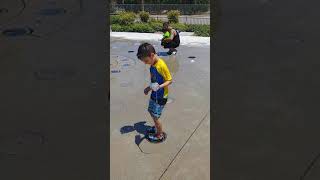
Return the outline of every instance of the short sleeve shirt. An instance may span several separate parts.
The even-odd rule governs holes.
[[[160,86],[162,84],[166,81],[171,81],[172,79],[170,72],[164,60],[160,58],[159,58],[156,64],[155,64],[151,66],[150,67],[151,82],[153,83],[157,82]],[[152,90],[151,97],[151,98],[156,99],[168,98],[168,87],[164,87],[155,92],[153,91]]]

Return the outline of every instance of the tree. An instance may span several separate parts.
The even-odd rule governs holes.
[[[144,0],[141,0],[141,5],[142,7],[141,8],[143,12],[144,10]]]

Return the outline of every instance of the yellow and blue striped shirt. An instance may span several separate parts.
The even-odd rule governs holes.
[[[150,66],[151,83],[155,83],[156,82],[160,85],[164,83],[166,81],[171,81],[172,79],[170,72],[166,64],[163,59],[159,58],[157,62],[154,65]],[[160,99],[169,97],[168,96],[168,87],[164,87],[155,92],[153,91],[151,95],[151,98],[156,99]]]

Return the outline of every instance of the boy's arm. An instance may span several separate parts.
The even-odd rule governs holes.
[[[172,85],[172,80],[167,80],[169,81],[166,81],[162,84],[158,87],[160,88],[163,88],[170,85],[171,83]]]

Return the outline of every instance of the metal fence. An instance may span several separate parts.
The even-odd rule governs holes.
[[[179,21],[180,23],[191,24],[197,24],[210,25],[210,17],[199,17],[185,16],[181,16],[179,17]],[[161,16],[153,16],[151,17],[158,20],[167,21],[168,21],[167,17]]]
[[[209,13],[210,9],[210,4],[144,4],[142,7],[142,4],[111,4],[110,7],[110,14],[114,14],[118,11],[129,11],[136,12],[143,11],[143,10],[148,12],[151,14],[158,14],[156,15],[165,14],[169,11],[172,10],[179,10],[182,16],[183,15],[192,15],[205,13]]]

